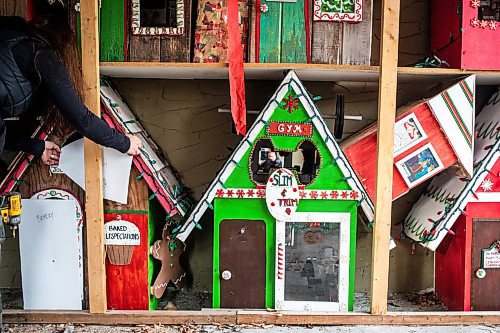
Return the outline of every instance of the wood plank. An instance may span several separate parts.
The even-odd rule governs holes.
[[[363,0],[363,18],[362,22],[354,24],[350,23],[344,23],[342,46],[342,64],[349,65],[370,65],[372,37],[372,24],[373,4],[373,0]]]
[[[160,40],[160,36],[143,36],[129,34],[129,61],[146,62],[161,62]]]
[[[387,309],[389,262],[389,243],[391,224],[393,165],[394,128],[396,109],[397,80],[398,44],[399,26],[400,0],[383,0],[382,5],[381,43],[380,54],[381,62],[379,84],[378,113],[377,158],[377,168],[375,198],[375,212],[372,248],[371,291],[371,313],[376,315],[385,314]]]
[[[0,16],[20,16],[24,18],[26,18],[27,2],[28,0],[4,0],[0,1]]]
[[[342,64],[342,42],[344,27],[343,23],[331,22],[313,21],[312,46],[312,63],[323,64]]]
[[[137,169],[132,163],[132,169],[130,174],[129,183],[129,191],[127,200],[127,204],[122,204],[112,201],[108,200],[104,200],[104,209],[107,211],[111,210],[115,211],[148,211],[149,202],[148,201],[148,187],[144,179],[139,180],[135,179],[140,175]]]
[[[280,62],[285,63],[307,63],[308,58],[307,53],[309,46],[307,46],[308,36],[311,28],[306,26],[305,11],[305,5],[309,2],[306,0],[299,0],[295,2],[282,2],[281,31],[281,57]]]
[[[282,20],[283,4],[279,2],[265,2],[268,6],[268,12],[260,12],[260,42],[258,46],[260,50],[260,55],[259,62],[266,63],[272,62],[277,63],[281,62],[282,46],[281,40],[282,36]],[[256,10],[261,10],[257,8]]]
[[[102,313],[106,311],[106,291],[104,251],[104,227],[102,181],[102,147],[85,138],[84,145],[86,187],[85,206],[87,231],[86,238],[86,256],[89,290],[89,307],[91,313]],[[81,21],[82,77],[84,89],[84,101],[87,107],[95,114],[100,115],[99,66],[99,43],[98,20],[98,2],[91,0],[81,0]]]
[[[124,49],[126,32],[125,29],[128,29],[128,22],[125,22],[126,12],[126,2],[122,0],[117,0],[113,1],[105,1],[102,5],[100,13],[100,57],[101,61],[126,61]]]
[[[75,324],[120,325],[155,324],[170,325],[195,324],[243,324],[316,325],[448,325],[500,325],[500,312],[424,312],[420,313],[392,312],[385,315],[371,315],[364,313],[285,313],[260,311],[224,310],[178,311],[109,311],[103,314],[92,314],[87,311],[40,311],[10,310],[6,309],[3,313],[4,324],[64,324],[69,322]]]

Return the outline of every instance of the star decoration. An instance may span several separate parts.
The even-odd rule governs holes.
[[[253,198],[254,194],[254,190],[253,189],[249,189],[247,192],[247,196],[250,198]]]
[[[300,198],[302,199],[306,198],[307,195],[306,195],[305,191],[300,191],[299,194]]]
[[[488,27],[489,24],[488,21],[484,20],[481,20],[480,23],[480,27],[484,29],[487,27]]]
[[[260,188],[257,192],[258,199],[259,198],[264,198],[265,196],[265,190],[261,190]]]
[[[310,197],[313,199],[317,199],[318,198],[318,194],[317,191],[311,191],[310,193]]]
[[[337,199],[339,195],[337,191],[333,191],[330,193],[330,197],[333,199]]]
[[[285,104],[279,105],[290,113],[291,113],[295,110],[299,109],[299,104],[298,106],[299,99],[297,98],[294,99],[291,93],[288,97],[289,98],[284,98],[282,102]]]
[[[328,195],[327,195],[326,191],[322,191],[321,194],[320,193],[322,199],[327,199]]]
[[[352,191],[350,194],[350,198],[355,200],[357,199],[359,195],[357,191]]]
[[[260,6],[260,11],[264,13],[268,12],[269,8],[267,4],[263,4],[261,5]]]
[[[473,0],[470,2],[470,6],[474,8],[478,8],[480,5],[480,0]]]
[[[493,186],[493,182],[489,179],[486,179],[481,183],[480,187],[484,190],[482,191],[488,192],[486,191],[491,191]]]
[[[475,17],[472,19],[471,20],[471,26],[476,27],[478,27],[480,25],[480,21]]]
[[[216,192],[216,196],[220,198],[224,196],[224,190],[220,189],[219,188]]]
[[[341,195],[342,199],[347,199],[348,195],[347,191],[342,191]]]
[[[496,21],[490,21],[489,24],[490,29],[492,30],[496,30],[497,26],[497,25]]]
[[[232,198],[234,193],[233,190],[227,190],[227,194],[226,192],[227,197]]]
[[[240,189],[236,192],[238,198],[243,198],[244,194],[244,191]]]

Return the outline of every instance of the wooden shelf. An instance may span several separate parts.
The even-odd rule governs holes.
[[[245,68],[245,78],[253,80],[281,80],[284,76],[284,72],[291,69],[297,72],[298,76],[305,81],[340,81],[363,82],[378,82],[380,68],[376,66],[352,66],[344,65],[265,63],[246,63]],[[171,63],[153,62],[105,62],[100,64],[101,74],[119,78],[147,78],[170,79],[228,79],[228,64]],[[448,81],[468,74],[477,74],[477,84],[482,85],[500,85],[500,71],[470,71],[457,69],[398,67],[398,82],[403,83],[427,83]]]

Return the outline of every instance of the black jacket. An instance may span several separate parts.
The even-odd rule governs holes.
[[[40,157],[44,150],[44,142],[40,140],[27,138],[5,139],[8,134],[3,119],[10,117],[33,113],[35,95],[48,95],[42,97],[51,98],[60,112],[79,133],[95,142],[104,146],[113,148],[123,153],[127,152],[130,146],[130,140],[118,131],[109,127],[106,123],[87,109],[74,89],[67,72],[56,53],[52,51],[44,40],[28,32],[26,23],[21,18],[0,17],[0,153],[5,148],[11,150],[21,150]]]

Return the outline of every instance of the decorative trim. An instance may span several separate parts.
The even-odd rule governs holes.
[[[362,22],[362,8],[363,10],[362,0],[351,0],[354,4],[354,13],[329,12],[325,12],[321,9],[323,4],[328,5],[328,0],[314,0],[314,7],[313,9],[314,21],[325,21],[348,22]]]
[[[152,36],[167,36],[165,35],[176,36],[183,35],[185,31],[185,12],[184,14],[185,5],[184,0],[176,0],[176,7],[177,27],[140,27],[140,0],[131,0],[131,29],[133,35]]]
[[[299,186],[299,196],[301,200],[341,200],[341,201],[350,200],[359,201],[361,198],[360,192],[356,190],[323,190],[319,189],[309,190],[303,189],[305,186]],[[215,198],[244,199],[265,199],[266,191],[267,190],[259,188],[255,189],[251,188],[228,188],[224,189],[220,188],[216,191]]]
[[[480,20],[476,18],[478,17],[473,17],[470,21],[470,26],[473,28],[478,28],[485,29],[489,28],[489,30],[496,31],[497,31],[498,23],[497,21],[491,20]]]

